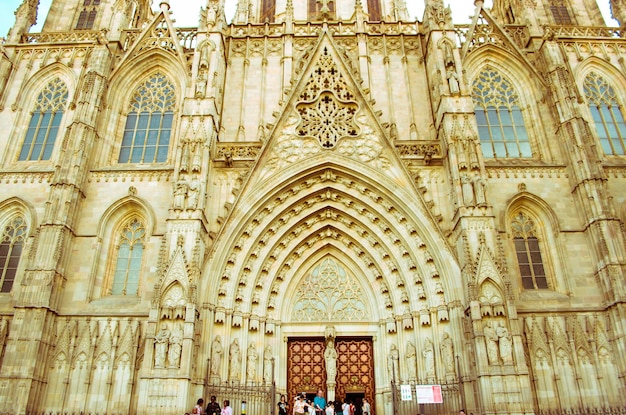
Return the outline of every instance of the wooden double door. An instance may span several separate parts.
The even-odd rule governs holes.
[[[357,408],[356,414],[360,414],[362,398],[367,398],[373,408],[375,388],[374,375],[373,346],[371,337],[336,337],[335,348],[337,352],[337,362],[335,394],[335,401],[343,402],[350,399]],[[307,338],[289,338],[288,343],[288,352],[287,377],[288,398],[292,403],[296,394],[306,392],[309,396],[313,396],[321,388],[328,400],[328,393],[327,386],[328,380],[324,355],[326,341],[321,337],[309,337]]]

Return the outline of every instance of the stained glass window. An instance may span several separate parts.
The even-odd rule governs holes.
[[[588,101],[590,110],[602,148],[605,154],[610,155],[625,155],[626,124],[614,89],[603,77],[595,72],[591,72],[585,79],[584,84],[584,91]]]
[[[163,74],[156,73],[137,88],[131,101],[130,110],[126,122],[119,157],[119,163],[145,163],[166,162],[168,154],[175,102],[175,94],[174,87]]]
[[[49,160],[51,156],[64,112],[68,96],[68,90],[64,82],[59,78],[55,78],[43,89],[37,98],[27,130],[25,139],[22,146],[19,156],[19,161],[32,160]]]
[[[531,157],[532,153],[529,139],[520,105],[519,97],[510,81],[496,70],[488,67],[481,71],[472,86],[472,96],[474,103],[482,152],[486,158],[512,158]]]

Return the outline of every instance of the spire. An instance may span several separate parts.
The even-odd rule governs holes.
[[[23,36],[25,36],[33,25],[36,24],[37,16],[37,9],[39,5],[39,0],[24,0],[14,13],[16,17],[14,26],[10,30],[7,39],[9,43],[17,43],[21,42]]]
[[[453,24],[450,6],[446,7],[443,2],[443,0],[426,0],[425,5],[424,17],[423,19],[425,27],[431,30],[453,29]]]

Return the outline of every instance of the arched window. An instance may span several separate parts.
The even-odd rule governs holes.
[[[14,216],[4,228],[0,242],[0,257],[1,275],[0,281],[1,285],[0,292],[7,293],[11,291],[16,275],[25,239],[27,235],[27,226],[23,216]]]
[[[531,157],[532,153],[530,143],[520,107],[519,97],[511,82],[495,69],[487,67],[483,69],[473,83],[472,92],[482,151],[486,158],[510,158]]]
[[[113,295],[136,295],[138,291],[139,278],[141,270],[144,246],[145,227],[138,219],[134,218],[128,222],[119,235],[119,242],[116,248],[116,252],[117,256],[113,280],[110,293]]]
[[[535,222],[524,213],[520,212],[512,219],[511,226],[518,264],[523,288],[527,290],[538,289],[550,289],[544,268],[536,226]]]
[[[608,155],[625,155],[626,124],[617,99],[615,91],[602,76],[595,72],[591,72],[586,77],[584,83],[584,91],[589,104],[589,107],[604,153]]]
[[[90,30],[94,28],[93,27],[97,13],[98,7],[100,4],[100,0],[83,0],[83,7],[79,15],[78,20],[76,25],[76,29]]]
[[[19,161],[32,160],[49,160],[52,153],[68,96],[68,90],[64,82],[59,78],[55,78],[43,89],[37,98],[27,130],[26,136],[19,155]]]
[[[174,108],[176,99],[174,87],[162,73],[156,73],[136,89],[131,101],[129,114],[126,121],[122,143],[119,156],[119,163],[145,163],[166,162],[168,153]]]
[[[331,20],[335,20],[335,0],[308,0],[308,19],[312,21],[320,21],[324,19]]]
[[[272,24],[275,20],[276,8],[276,0],[262,0],[261,9],[261,13],[259,22],[262,23],[268,22]]]
[[[560,25],[573,25],[574,23],[569,12],[569,8],[565,0],[551,0],[550,9],[554,19],[555,24]]]

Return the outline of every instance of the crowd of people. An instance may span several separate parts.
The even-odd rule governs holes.
[[[192,410],[191,414],[196,415],[233,415],[233,410],[231,406],[229,400],[224,400],[222,408],[217,401],[215,396],[211,396],[210,401],[207,405],[205,410],[204,406],[204,401],[202,398],[198,399],[197,403]],[[188,412],[184,415],[190,415]]]
[[[308,399],[306,393],[302,393],[296,396],[293,406],[291,414],[296,415],[308,414],[309,415],[355,415],[356,411],[356,406],[349,399],[343,402],[337,401],[331,401],[327,402],[323,394],[323,390],[318,390],[317,394],[313,400]],[[290,415],[290,406],[285,395],[282,395],[278,405],[278,415]],[[366,415],[371,415],[371,407],[366,398],[362,399],[361,414]]]
[[[356,409],[354,403],[348,400],[343,402],[337,401],[326,401],[321,388],[312,401],[308,399],[305,391],[296,396],[295,400],[291,406],[285,395],[281,395],[280,401],[278,403],[278,415],[355,415]],[[203,399],[198,399],[197,403],[192,410],[191,414],[187,413],[184,415],[233,415],[233,410],[228,399],[224,401],[221,408],[214,395],[210,400],[205,409]],[[361,415],[371,415],[371,407],[366,398],[362,398]]]

